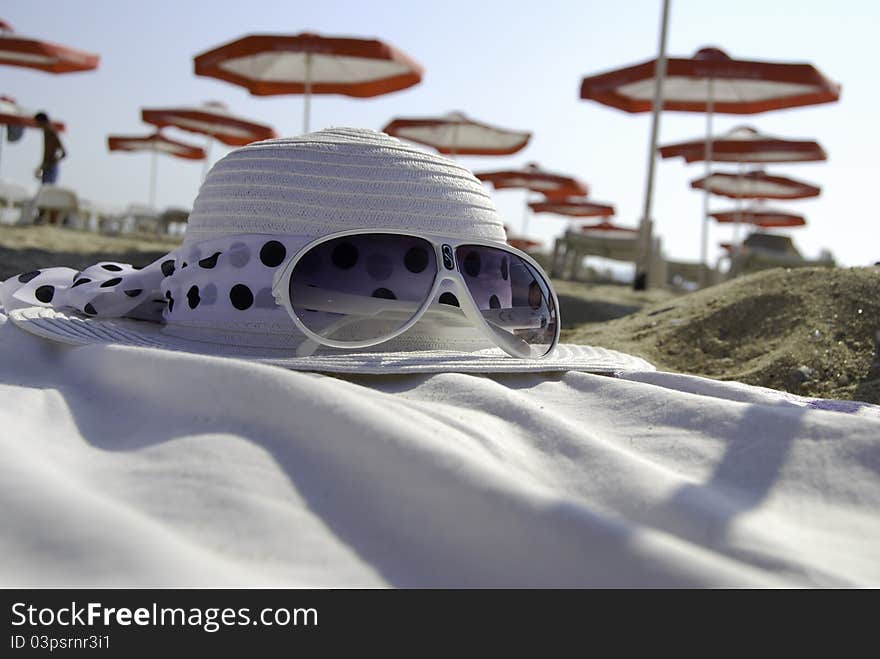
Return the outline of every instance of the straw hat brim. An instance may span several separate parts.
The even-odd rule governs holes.
[[[560,344],[551,356],[543,359],[531,360],[513,358],[496,348],[466,352],[447,350],[431,350],[396,352],[345,351],[338,354],[317,354],[306,357],[291,356],[291,350],[225,345],[198,341],[172,336],[162,332],[162,326],[150,322],[125,319],[100,319],[43,307],[33,307],[10,311],[9,318],[18,327],[36,336],[71,345],[115,344],[171,350],[242,359],[280,366],[288,369],[317,372],[388,375],[393,374],[450,372],[477,373],[555,372],[572,370],[596,373],[613,373],[625,371],[654,371],[654,366],[640,358],[600,347]]]

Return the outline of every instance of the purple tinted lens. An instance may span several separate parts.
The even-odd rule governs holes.
[[[409,322],[427,299],[437,273],[435,248],[425,239],[389,234],[365,234],[341,237],[319,244],[303,255],[294,267],[290,280],[290,299],[297,318],[311,331],[327,339],[344,342],[355,342],[389,337]]]
[[[506,332],[520,341],[523,346],[528,348],[531,357],[541,357],[553,349],[558,331],[558,314],[548,281],[539,270],[519,256],[501,249],[477,245],[465,245],[457,247],[456,256],[458,267],[473,299],[484,318],[493,330]]]

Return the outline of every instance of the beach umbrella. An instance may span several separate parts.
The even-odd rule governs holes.
[[[525,251],[541,246],[541,242],[532,239],[515,237],[510,237],[507,241],[508,244],[513,247],[520,250]]]
[[[580,227],[580,230],[585,233],[596,232],[618,233],[629,234],[635,234],[639,233],[639,229],[635,228],[625,227],[611,223],[611,222],[604,221],[594,225],[585,225]]]
[[[303,94],[304,98],[303,133],[309,130],[310,98],[312,94],[337,94],[360,98],[373,97],[411,87],[421,81],[423,69],[406,54],[379,40],[343,37],[330,37],[309,33],[294,35],[249,35],[195,56],[194,61],[196,75],[212,77],[245,87],[252,95]]]
[[[571,176],[550,172],[542,169],[535,163],[528,163],[525,167],[519,170],[503,170],[475,173],[476,177],[482,181],[490,183],[496,190],[505,189],[523,189],[544,194],[549,199],[556,199],[574,196],[586,196],[589,191],[586,184]]]
[[[93,70],[97,68],[100,56],[65,46],[17,34],[7,22],[0,24],[0,65],[15,66],[35,69],[50,73],[58,74]]]
[[[739,126],[724,134],[711,137],[712,161],[720,162],[752,163],[756,164],[775,163],[813,162],[827,160],[827,155],[819,143],[813,140],[792,140],[766,135],[749,126]],[[703,161],[706,156],[705,138],[692,140],[660,147],[659,151],[662,158],[682,157],[687,163]]]
[[[764,228],[792,228],[806,225],[806,221],[803,216],[785,212],[760,208],[745,210],[734,210],[714,212],[709,215],[720,223],[744,223]]]
[[[819,187],[792,178],[781,176],[771,176],[760,170],[744,173],[746,174],[714,173],[706,177],[693,180],[690,184],[692,188],[701,189],[709,193],[733,199],[800,199],[819,196],[821,191]]]
[[[530,132],[509,130],[472,120],[461,113],[451,113],[441,117],[402,117],[394,119],[381,130],[387,134],[434,148],[440,153],[454,156],[460,155],[501,156],[513,154],[523,149],[532,137]]]
[[[480,180],[491,184],[495,190],[510,189],[523,189],[544,194],[547,199],[562,199],[573,196],[588,196],[589,190],[586,184],[571,176],[549,172],[540,168],[536,163],[529,163],[521,170],[504,170],[475,173],[476,177]],[[529,207],[528,202],[525,207],[522,232],[524,236],[527,232],[529,215]]]
[[[21,107],[17,103],[12,97],[6,96],[0,96],[0,125],[21,128],[38,128],[37,124],[34,118],[35,112]],[[2,149],[5,138],[4,131],[0,130],[0,163],[2,163]],[[65,127],[63,123],[53,120],[52,125],[57,131],[64,131]],[[11,136],[10,140],[14,142],[16,138]]]
[[[594,201],[584,198],[566,198],[532,202],[527,204],[533,213],[548,213],[567,216],[574,218],[605,217],[609,217],[615,214],[614,206]]]
[[[37,128],[38,126],[34,118],[36,112],[31,110],[26,109],[17,104],[16,99],[4,95],[0,97],[0,124],[23,127]],[[55,130],[62,132],[66,129],[63,122],[57,121],[50,122]]]
[[[206,154],[202,148],[167,138],[159,132],[145,136],[108,136],[108,150],[113,151],[142,152],[144,151],[152,153],[151,171],[149,193],[149,204],[151,208],[155,208],[157,162],[159,153],[173,156],[184,159],[195,160],[205,159]]]
[[[631,113],[646,112],[653,109],[656,117],[660,107],[665,110],[706,113],[707,121],[704,149],[708,176],[712,159],[712,118],[714,113],[749,114],[838,101],[841,87],[827,78],[810,63],[787,63],[733,59],[718,48],[701,48],[692,58],[666,58],[663,45],[660,58],[583,78],[580,96]],[[657,135],[655,120],[650,151],[651,156],[643,217],[643,230],[650,234],[650,203],[653,186],[653,166]],[[708,215],[708,194],[704,200],[704,216],[701,234],[701,264],[706,265]],[[664,4],[663,35],[666,30],[668,4]],[[661,35],[661,44],[665,45],[665,37]]]
[[[145,108],[141,110],[142,120],[161,128],[170,126],[194,133],[207,135],[205,170],[207,170],[213,138],[229,146],[243,146],[256,141],[274,138],[278,135],[271,126],[256,121],[232,114],[224,104],[217,102],[209,102],[199,106],[189,107],[185,106],[165,108]]]

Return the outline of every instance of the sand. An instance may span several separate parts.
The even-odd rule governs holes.
[[[23,227],[0,225],[0,280],[19,273],[42,267],[66,266],[79,269],[103,260],[124,262],[139,266],[147,265],[175,248],[180,242],[180,238],[161,238],[156,236],[137,234],[128,234],[124,236],[113,236],[49,226],[31,226]]]
[[[563,341],[608,347],[643,357],[662,370],[744,382],[805,395],[880,403],[880,268],[826,268],[765,271],[683,296],[666,290],[633,291],[627,285],[595,285],[563,281],[555,282],[563,320]],[[53,227],[13,227],[0,225],[0,279],[41,267],[64,265],[79,269],[105,259],[142,266],[156,260],[178,245],[180,240],[150,236],[105,236]]]
[[[861,268],[829,268],[775,269],[758,273],[680,297],[650,305],[635,313],[610,322],[584,325],[564,331],[563,341],[599,345],[641,356],[655,364],[658,369],[699,375],[722,380],[734,380],[804,395],[880,403],[880,267]]]

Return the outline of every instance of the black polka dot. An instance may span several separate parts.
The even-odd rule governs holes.
[[[481,266],[481,258],[479,252],[475,251],[470,251],[466,256],[464,260],[464,267],[465,273],[472,277],[476,277],[480,274]]]
[[[460,307],[460,304],[455,295],[450,292],[445,292],[441,294],[438,300],[440,304],[443,304],[456,307]]]
[[[84,308],[84,312],[89,315],[95,315],[98,313],[97,312],[94,307],[91,303],[87,303]]]
[[[40,270],[36,270],[26,273],[24,273],[18,276],[18,281],[21,283],[28,283],[36,277],[40,275]]]
[[[501,304],[499,298],[493,294],[489,300],[489,309],[497,309],[501,308]]]
[[[100,287],[105,288],[109,288],[117,285],[122,282],[122,278],[113,278],[106,281],[100,284]]]
[[[108,271],[117,272],[121,271],[122,269],[121,267],[113,264],[105,264],[101,266],[102,268]]]
[[[286,249],[282,243],[273,240],[266,243],[260,250],[260,259],[263,264],[268,267],[276,267],[282,263],[286,255]]]
[[[372,297],[376,298],[387,299],[397,299],[395,294],[390,290],[386,288],[378,288],[372,292]]]
[[[170,277],[174,273],[175,269],[174,259],[170,259],[165,261],[161,265],[161,271],[165,277]]]
[[[195,309],[199,304],[201,300],[199,294],[199,290],[198,286],[193,285],[188,289],[187,296],[188,304],[191,309]]]
[[[165,296],[168,302],[168,308],[169,312],[173,312],[174,300],[170,291],[166,291]]]
[[[383,281],[387,279],[392,275],[394,268],[390,258],[382,254],[371,254],[366,258],[367,267],[367,271],[374,280]]]
[[[143,269],[144,266],[137,265],[133,265],[132,268],[135,270],[139,270]]]
[[[206,269],[211,269],[215,267],[217,263],[218,257],[222,253],[218,251],[210,256],[205,258],[198,261],[199,267]]]
[[[340,269],[350,269],[355,265],[359,257],[359,253],[356,246],[349,242],[343,242],[336,246],[333,250],[331,257],[333,264]]]
[[[92,280],[88,278],[82,278],[73,282],[71,288],[86,284],[91,282]]]
[[[404,262],[406,269],[413,273],[420,273],[427,267],[429,259],[427,251],[421,247],[411,247],[404,256]]]
[[[181,269],[186,268],[188,265],[188,263],[184,261],[181,266]]]
[[[507,256],[504,256],[502,259],[500,268],[502,279],[506,281],[509,277],[509,261]]]
[[[126,295],[133,298],[139,296],[143,291],[143,289],[129,289],[131,290],[126,290],[124,291],[125,295]]]
[[[250,289],[246,286],[242,284],[236,284],[230,291],[229,297],[232,304],[237,310],[245,310],[251,307],[254,301],[253,295]]]
[[[44,303],[50,303],[53,299],[55,290],[53,286],[45,285],[37,288],[34,294],[37,300]]]

